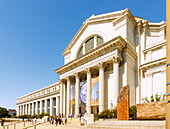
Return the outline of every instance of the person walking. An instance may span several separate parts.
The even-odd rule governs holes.
[[[1,122],[1,126],[5,125],[4,124],[4,119],[2,117]]]
[[[67,123],[67,117],[65,115],[65,126]]]
[[[58,123],[58,117],[55,117],[56,127]]]
[[[34,124],[36,124],[36,118],[34,118]]]

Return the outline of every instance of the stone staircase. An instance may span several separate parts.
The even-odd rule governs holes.
[[[99,121],[97,121],[91,124],[86,125],[85,127],[89,129],[165,129],[166,122],[164,121],[140,121],[136,120],[132,121],[133,120],[129,121],[119,121],[111,119],[107,120]]]

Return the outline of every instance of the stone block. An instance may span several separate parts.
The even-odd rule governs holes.
[[[151,102],[147,103],[137,104],[137,119],[165,119],[166,113],[165,107],[166,105],[166,101],[164,100],[165,101]]]

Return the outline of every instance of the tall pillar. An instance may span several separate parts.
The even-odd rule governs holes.
[[[86,69],[87,73],[87,93],[86,104],[86,108],[87,114],[91,114],[91,75],[90,68],[88,68]]]
[[[56,114],[58,117],[59,113],[59,107],[60,105],[59,100],[59,96],[57,96],[56,99]]]
[[[19,106],[17,106],[17,116],[19,116]]]
[[[66,115],[66,86],[67,85],[63,84],[63,114]]]
[[[22,115],[22,106],[20,104],[19,108],[20,106],[19,111],[20,109],[19,115]]]
[[[99,64],[99,112],[102,112],[104,109],[104,71],[103,62],[102,62],[100,63]]]
[[[44,100],[40,100],[40,115],[42,112],[42,103],[43,105],[42,101]]]
[[[30,113],[31,107],[29,106],[31,106],[30,102],[28,105],[28,115],[31,115],[31,111]]]
[[[50,116],[54,115],[53,114],[53,98],[50,98]]]
[[[68,76],[67,79],[67,116],[69,116],[70,112],[70,96],[71,98],[70,94],[71,90],[70,85],[70,80]]]
[[[113,90],[112,99],[111,99],[113,103],[113,106],[117,106],[117,99],[119,92],[119,58],[117,57],[115,57],[113,63],[113,83],[112,87],[113,85],[112,92]]]
[[[25,105],[23,105],[23,115],[25,115]]]
[[[36,114],[34,112],[34,101],[32,104],[32,115]]]
[[[80,82],[78,73],[75,74],[76,80],[75,93],[75,117],[78,117],[79,115],[79,96],[80,92],[79,94],[80,90],[79,92]]]
[[[47,106],[47,101],[49,100],[45,99],[45,113],[49,112],[47,111],[48,107]]]
[[[28,108],[26,103],[25,108],[25,114],[28,115]]]
[[[35,114],[39,115],[38,114],[38,101],[36,101],[36,104],[35,109],[36,107]]]
[[[62,80],[58,80],[60,81],[60,114],[64,113],[63,112],[63,85]]]

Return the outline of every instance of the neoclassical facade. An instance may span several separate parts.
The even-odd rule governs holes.
[[[142,98],[146,97],[149,99],[152,94],[165,94],[166,90],[166,46],[166,22],[152,23],[144,19],[138,17],[134,17],[128,9],[120,11],[98,15],[93,15],[85,21],[62,54],[64,57],[64,65],[56,69],[55,72],[60,75],[60,80],[56,83],[36,91],[21,97],[17,99],[17,115],[28,114],[39,114],[43,112],[47,112],[51,115],[57,115],[62,112],[65,115],[73,114],[77,117],[81,111],[81,113],[94,114],[101,112],[105,109],[111,109],[117,106],[117,99],[120,89],[128,84],[130,89],[129,104],[131,105],[135,105],[142,102]]]

